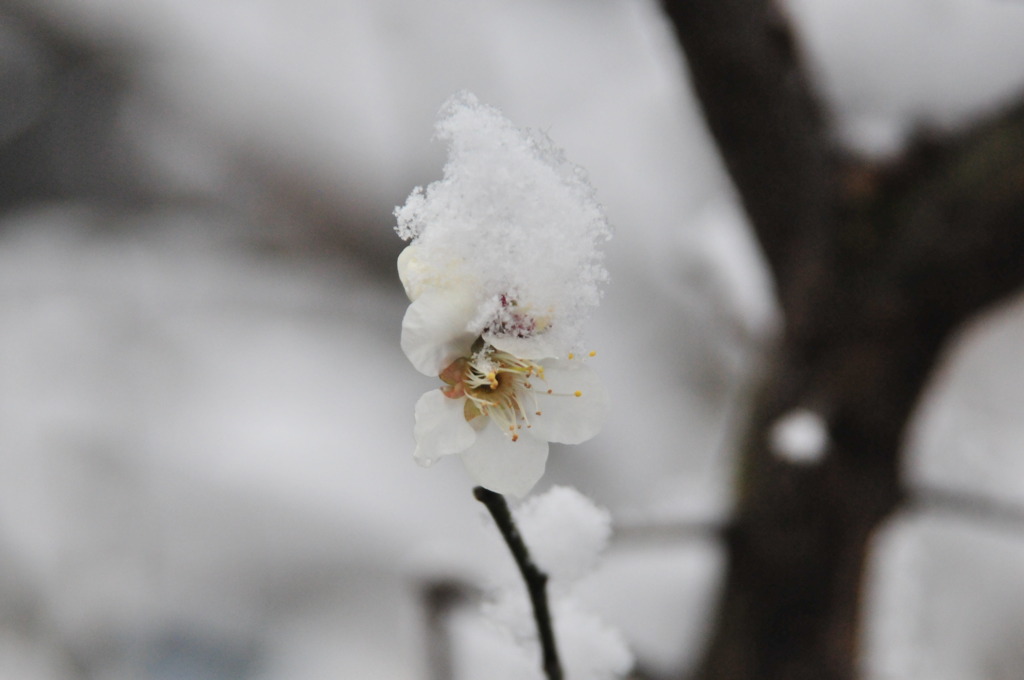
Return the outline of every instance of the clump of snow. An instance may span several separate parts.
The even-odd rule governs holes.
[[[515,513],[518,525],[535,563],[555,581],[572,581],[580,578],[593,569],[601,552],[606,549],[611,533],[611,517],[607,510],[598,507],[590,499],[571,487],[555,486],[545,493],[532,498],[522,505]]]
[[[599,245],[611,237],[607,221],[583,170],[565,159],[563,152],[542,132],[517,128],[496,109],[480,103],[474,95],[462,91],[446,101],[436,131],[449,145],[449,157],[442,180],[414,190],[404,205],[395,210],[398,235],[416,245],[416,267],[408,271],[407,289],[414,289],[426,282],[435,287],[447,277],[451,284],[474,291],[477,312],[466,330],[487,339],[521,333],[523,316],[531,318],[531,334],[542,333],[551,345],[566,351],[577,343],[582,322],[600,301],[602,284],[608,279]]]
[[[552,599],[551,606],[555,637],[563,672],[568,680],[613,680],[624,677],[633,666],[634,659],[622,634],[591,613],[581,608],[575,597],[560,596]],[[505,588],[482,610],[486,620],[480,622],[491,640],[491,645],[499,645],[507,649],[499,654],[502,659],[518,656],[517,667],[524,668],[521,659],[530,659],[530,671],[525,677],[542,679],[541,652],[536,640],[536,632],[531,608],[522,588]],[[494,663],[494,659],[482,660],[488,667]],[[469,673],[463,677],[481,677]]]
[[[481,677],[490,680],[543,680],[543,674],[539,661],[524,654],[522,646],[507,628],[497,625],[481,612],[465,610],[457,612],[452,616],[449,625],[453,641],[453,677],[459,680],[474,680]]]
[[[514,511],[516,522],[534,562],[549,576],[548,593],[557,646],[566,677],[572,680],[611,680],[625,676],[633,664],[633,656],[620,632],[579,606],[575,588],[580,579],[592,572],[601,552],[607,547],[611,532],[610,514],[575,489],[557,486],[528,501]],[[517,575],[515,580],[499,585],[481,613],[495,630],[493,644],[517,642],[520,655],[533,659],[532,667],[536,672],[520,677],[541,678],[541,656],[532,609],[526,590]],[[481,677],[471,673],[463,677]]]
[[[819,414],[804,408],[797,408],[788,412],[774,423],[769,434],[769,444],[773,453],[781,459],[794,464],[806,465],[819,463],[826,454],[828,443],[827,424]]]
[[[629,672],[634,663],[634,658],[620,632],[604,623],[600,618],[580,609],[574,600],[565,599],[557,602],[554,608],[555,626],[567,677],[571,680],[612,680],[623,677]]]

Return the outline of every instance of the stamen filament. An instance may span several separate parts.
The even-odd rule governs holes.
[[[466,398],[465,418],[469,422],[482,415],[494,422],[500,429],[508,433],[513,442],[518,440],[518,430],[532,427],[530,419],[543,416],[532,380],[534,376],[544,380],[543,367],[536,363],[493,348],[481,342],[478,349],[471,355],[459,359],[443,371],[440,377],[449,387],[443,391],[450,398]],[[557,393],[550,389],[545,389],[546,395],[582,397],[582,392],[578,390],[572,393]]]

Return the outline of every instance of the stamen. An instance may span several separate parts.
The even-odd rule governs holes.
[[[534,391],[533,375],[545,380],[543,367],[536,363],[493,348],[484,343],[469,356],[461,358],[445,369],[440,376],[447,386],[441,389],[448,398],[465,398],[464,417],[468,423],[480,415],[488,418],[504,431],[513,443],[519,439],[518,431],[532,426],[529,419],[544,415],[538,404],[539,391]],[[582,397],[582,391],[568,392],[556,392],[550,388],[545,390],[547,395],[563,397]]]
[[[538,407],[530,378],[537,376],[543,379],[543,368],[534,362],[483,345],[470,356],[458,360],[443,372],[442,377],[451,387],[445,390],[445,395],[454,398],[465,397],[467,405],[464,410],[467,422],[479,415],[486,416],[508,433],[511,440],[515,442],[518,438],[517,430],[530,426],[529,418]]]

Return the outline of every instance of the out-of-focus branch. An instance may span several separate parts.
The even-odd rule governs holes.
[[[794,43],[783,18],[768,0],[664,0],[663,6],[674,27],[686,57],[692,83],[705,114],[707,124],[716,141],[774,275],[783,307],[791,305],[788,290],[794,284],[806,289],[806,282],[818,276],[816,269],[826,253],[829,216],[834,174],[822,114],[800,70]]]
[[[432,680],[451,680],[454,676],[454,662],[448,620],[453,610],[476,594],[471,585],[449,578],[425,581],[421,586],[420,595],[424,616],[427,657],[426,663],[428,677]]]
[[[775,278],[786,327],[752,412],[741,459],[738,506],[726,536],[730,559],[719,617],[701,673],[706,680],[850,680],[854,675],[863,566],[871,534],[903,499],[898,458],[906,426],[947,339],[964,320],[1024,285],[1024,106],[967,133],[920,145],[899,164],[886,167],[844,159],[835,150],[784,22],[769,0],[662,0],[684,52],[697,96]],[[823,419],[830,439],[821,463],[802,468],[774,455],[768,434],[781,417],[796,408],[812,410]]]
[[[1017,533],[1024,532],[1024,508],[1021,504],[995,498],[982,496],[977,492],[966,492],[959,490],[936,487],[918,489],[908,500],[908,505],[911,510],[956,517],[982,523],[989,527],[997,527]]]
[[[921,145],[906,161],[915,171],[910,179],[905,171],[888,184],[882,184],[870,204],[871,220],[887,224],[894,236],[878,268],[889,285],[902,290],[905,305],[922,309],[953,324],[962,323],[981,309],[1024,287],[1024,104],[1020,104],[956,136]]]

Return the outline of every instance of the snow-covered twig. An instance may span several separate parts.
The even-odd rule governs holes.
[[[535,565],[523,540],[515,524],[504,496],[482,487],[474,487],[474,495],[477,500],[484,504],[495,521],[519,568],[527,587],[533,610],[542,651],[543,669],[548,680],[562,680],[563,676],[558,654],[548,602],[546,589],[548,576]]]

